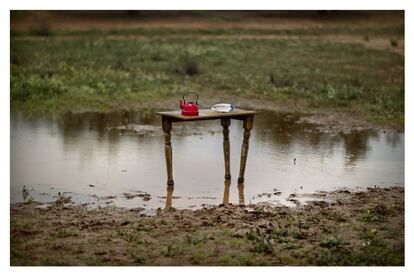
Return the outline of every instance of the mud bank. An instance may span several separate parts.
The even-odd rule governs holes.
[[[63,206],[55,206],[44,208],[37,204],[11,204],[11,265],[276,265],[404,265],[404,187],[393,187],[383,189],[373,188],[363,192],[353,192],[342,190],[312,194],[315,200],[296,208],[253,205],[241,206],[229,205],[193,211],[187,210],[160,211],[156,216],[148,217],[137,209],[106,208],[89,210],[84,206],[67,207]]]

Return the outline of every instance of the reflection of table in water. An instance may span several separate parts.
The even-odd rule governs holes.
[[[228,204],[229,202],[229,192],[231,184],[231,181],[229,180],[225,180],[224,185],[224,191],[223,200],[223,204]],[[245,204],[244,195],[244,185],[243,183],[239,183],[238,185],[239,203],[240,205],[244,205]]]
[[[167,188],[166,204],[165,207],[166,210],[171,209],[172,205],[173,195],[174,189],[174,185],[168,185]],[[231,184],[231,180],[225,180],[224,185],[223,205],[224,204],[228,204],[229,202],[229,192]],[[244,187],[243,183],[238,185],[239,202],[240,206],[245,204],[244,197]]]
[[[165,149],[165,153],[167,169],[167,197],[166,208],[170,208],[172,204],[172,196],[174,184],[172,172],[172,154],[171,137],[172,123],[175,122],[196,121],[203,120],[215,120],[220,119],[223,130],[223,146],[225,170],[225,186],[223,202],[225,205],[229,200],[229,189],[231,181],[230,166],[230,152],[229,127],[231,123],[231,119],[242,120],[244,130],[242,147],[241,152],[240,167],[238,180],[239,198],[239,203],[244,205],[244,197],[243,193],[244,189],[244,175],[246,164],[249,144],[250,132],[253,127],[253,122],[254,116],[257,112],[253,111],[237,109],[227,113],[222,113],[210,110],[211,109],[201,109],[198,116],[185,116],[181,115],[180,111],[158,112],[157,114],[162,117],[162,126],[164,133]]]

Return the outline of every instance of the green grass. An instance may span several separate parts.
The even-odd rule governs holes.
[[[233,28],[147,28],[141,28],[103,29],[83,29],[79,30],[69,29],[59,29],[51,30],[46,23],[42,22],[29,30],[19,31],[15,30],[11,32],[12,37],[31,36],[83,36],[87,37],[91,36],[122,35],[137,35],[153,37],[158,36],[171,36],[206,35],[204,36],[215,35],[302,35],[307,36],[336,34],[349,35],[362,35],[388,37],[389,36],[404,37],[404,26],[398,25],[393,26],[371,27],[343,27],[339,26],[331,27],[321,27],[301,28],[287,29]]]
[[[55,234],[56,237],[59,238],[64,238],[69,237],[74,235],[74,234],[70,229],[62,228],[63,229],[59,229]]]
[[[385,50],[369,49],[357,44],[330,43],[317,38],[311,39],[274,40],[200,39],[188,37],[162,37],[163,30],[150,30],[154,36],[149,35],[149,30],[121,30],[148,35],[148,40],[109,40],[98,30],[99,36],[91,36],[94,32],[75,40],[56,39],[53,35],[37,40],[11,39],[11,108],[38,112],[59,112],[90,110],[104,111],[131,107],[135,104],[180,95],[184,91],[193,90],[201,92],[201,102],[204,96],[229,94],[235,97],[258,97],[278,104],[291,100],[303,100],[310,106],[317,108],[331,107],[352,109],[376,122],[404,126],[404,57]],[[384,30],[362,29],[356,31],[362,35],[380,34],[393,36],[400,34],[400,28],[389,28]],[[339,29],[323,29],[310,31],[320,34],[335,32]],[[239,34],[247,30],[219,30],[224,34]],[[182,30],[168,30],[181,35]],[[279,32],[274,30],[263,30],[259,32]],[[216,30],[202,30],[202,32],[216,32]]]

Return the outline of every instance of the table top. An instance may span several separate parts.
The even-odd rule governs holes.
[[[246,116],[257,114],[259,112],[251,110],[235,109],[227,113],[214,111],[210,109],[199,109],[199,116],[186,116],[182,115],[180,110],[173,111],[157,112],[156,114],[161,116],[170,118],[176,121],[186,121],[207,120],[211,119],[232,118],[239,119]]]

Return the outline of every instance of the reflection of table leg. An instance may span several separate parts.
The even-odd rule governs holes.
[[[221,120],[221,124],[223,128],[223,150],[224,154],[225,172],[225,180],[229,180],[231,179],[230,166],[230,150],[229,131],[229,127],[231,123],[230,119],[226,118],[222,119]]]
[[[167,193],[165,209],[166,210],[168,211],[169,210],[172,208],[172,200],[174,188],[174,185],[168,185],[167,188]]]
[[[241,205],[244,205],[245,204],[244,193],[244,184],[243,183],[239,184],[238,185],[239,201],[240,206]]]
[[[171,137],[171,133],[172,125],[171,121],[167,118],[166,117],[162,117],[162,126],[164,133],[165,149],[165,153],[167,172],[167,185],[169,186],[174,185],[172,169],[172,154]]]
[[[253,116],[246,116],[243,121],[243,126],[244,130],[243,141],[241,152],[240,167],[238,180],[239,192],[240,190],[240,186],[244,186],[244,175],[246,166],[246,162],[248,153],[249,145],[250,131],[253,127]],[[243,200],[244,202],[244,197]]]
[[[228,204],[229,202],[229,191],[231,183],[231,180],[227,180],[227,178],[224,183],[224,191],[223,200],[223,204]]]

